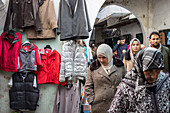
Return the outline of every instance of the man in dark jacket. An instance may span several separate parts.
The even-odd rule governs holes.
[[[121,51],[125,50],[126,51],[128,47],[127,43],[126,45],[125,42],[125,37],[120,37],[120,40],[118,40],[116,45],[114,46],[113,51],[113,52],[117,51],[117,58],[121,58],[121,56],[123,52]]]
[[[149,37],[150,46],[159,50],[160,50],[163,56],[163,61],[165,68],[164,67],[163,72],[167,73],[168,71],[170,74],[170,49],[169,48],[162,45],[161,46],[160,40],[160,36],[158,32],[152,32]]]

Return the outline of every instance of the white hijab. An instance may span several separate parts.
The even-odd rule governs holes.
[[[100,55],[102,55],[108,58],[108,64],[105,66],[101,64],[104,69],[106,70],[107,69],[111,69],[113,65],[113,57],[112,59],[113,55],[112,50],[110,46],[106,44],[102,44],[98,47],[97,52],[97,56]]]

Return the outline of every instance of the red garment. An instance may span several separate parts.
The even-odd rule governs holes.
[[[8,34],[4,32],[1,34],[0,39],[0,70],[3,70],[9,72],[17,72],[17,66],[19,53],[21,46],[21,38],[22,38],[21,34],[11,30]]]
[[[34,44],[32,43],[25,43],[27,44],[22,44],[20,51],[19,58],[19,72],[27,72],[34,71],[36,75],[37,67],[38,66],[43,66],[42,62],[41,61],[38,47]]]
[[[40,84],[48,83],[53,84],[59,84],[64,85],[68,83],[66,81],[61,83],[59,81],[60,65],[61,61],[61,57],[59,53],[55,50],[43,49],[44,50],[40,50],[41,59],[43,64],[43,67],[38,67],[37,76],[37,83]]]

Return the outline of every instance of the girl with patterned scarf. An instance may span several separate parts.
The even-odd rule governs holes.
[[[163,59],[161,52],[154,48],[148,47],[149,48],[145,48],[138,52],[138,53],[135,58],[134,62],[134,66],[131,71],[126,74],[124,80],[123,78],[121,82],[117,88],[118,88],[114,98],[110,106],[109,113],[130,113],[134,112],[145,113],[169,113],[169,105],[170,107],[169,97],[170,85],[169,87],[170,82],[169,75],[167,75],[160,71],[164,68]]]

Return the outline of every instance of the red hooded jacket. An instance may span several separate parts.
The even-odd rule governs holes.
[[[40,49],[40,53],[42,62],[43,63],[43,67],[38,67],[37,76],[37,83],[40,84],[48,83],[53,84],[57,84],[66,85],[67,83],[66,81],[61,83],[59,81],[60,65],[61,61],[61,57],[59,53],[56,50],[52,49],[54,50],[46,49]]]
[[[21,38],[22,38],[21,34],[11,30],[10,29],[9,33],[7,33],[3,32],[0,37],[0,70],[3,70],[9,72],[17,72],[18,70],[17,71],[18,58],[21,46]]]

